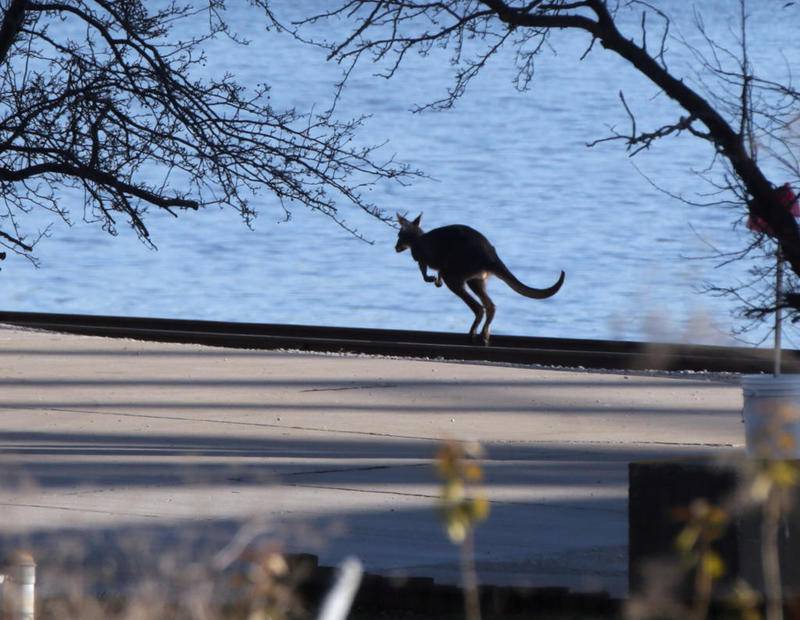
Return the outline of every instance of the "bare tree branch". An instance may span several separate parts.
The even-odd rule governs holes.
[[[151,237],[146,223],[149,208],[173,213],[216,205],[235,209],[248,224],[255,215],[251,200],[259,192],[269,192],[284,211],[297,204],[326,214],[351,231],[339,209],[344,203],[382,219],[389,218],[364,198],[364,189],[383,179],[401,181],[416,173],[390,159],[378,160],[378,146],[355,147],[353,138],[363,119],[339,121],[330,115],[275,110],[271,105],[269,88],[264,84],[246,88],[227,76],[198,80],[200,66],[206,61],[202,45],[218,36],[228,37],[234,46],[239,40],[223,19],[224,0],[206,0],[163,4],[156,10],[143,0],[6,0],[0,28],[0,244],[22,254],[33,252],[35,232],[22,232],[20,217],[33,208],[44,208],[68,220],[65,197],[70,190],[82,191],[86,220],[99,221],[106,230],[115,234],[119,222],[127,221],[145,242]],[[170,32],[179,23],[205,15],[207,28],[186,40],[173,39]],[[271,18],[265,0],[251,2],[264,11],[265,25]]]

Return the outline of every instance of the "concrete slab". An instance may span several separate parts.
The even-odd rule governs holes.
[[[459,581],[458,550],[446,540],[436,512],[439,487],[430,462],[443,439],[476,439],[486,448],[485,470],[492,507],[490,519],[477,529],[476,554],[479,577],[486,583],[561,586],[624,595],[627,587],[627,464],[634,460],[731,453],[743,446],[739,378],[694,374],[674,376],[505,367],[490,365],[239,350],[106,339],[0,328],[0,542],[3,549],[22,544],[48,550],[49,561],[84,544],[84,556],[102,555],[110,540],[139,540],[138,549],[161,555],[178,540],[187,557],[218,553],[228,545],[258,536],[279,542],[286,550],[317,553],[322,563],[333,564],[354,553],[372,573],[432,576],[445,584]]]

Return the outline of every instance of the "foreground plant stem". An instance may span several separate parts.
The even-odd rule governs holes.
[[[763,512],[761,536],[761,549],[764,583],[764,591],[766,599],[766,620],[783,620],[783,612],[780,559],[778,544],[779,527],[781,516],[781,490],[773,486],[770,491],[763,508]]]
[[[474,531],[470,528],[465,538],[460,547],[461,570],[462,578],[462,585],[464,592],[465,614],[467,620],[481,620],[480,601],[479,595],[477,573],[475,568],[474,547]]]

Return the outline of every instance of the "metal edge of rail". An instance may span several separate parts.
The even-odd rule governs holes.
[[[771,351],[753,348],[679,344],[498,335],[492,337],[490,346],[476,346],[463,334],[404,330],[226,322],[218,321],[0,311],[0,323],[10,325],[76,334],[166,342],[199,344],[222,347],[272,350],[281,349],[320,352],[354,353],[405,357],[619,370],[653,370],[751,373],[771,371]],[[785,371],[800,372],[800,351],[783,351]]]

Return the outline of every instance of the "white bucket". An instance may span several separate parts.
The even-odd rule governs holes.
[[[752,457],[774,459],[800,459],[800,374],[791,374],[775,376],[771,374],[742,375],[743,403],[743,416],[745,427],[746,453]]]

